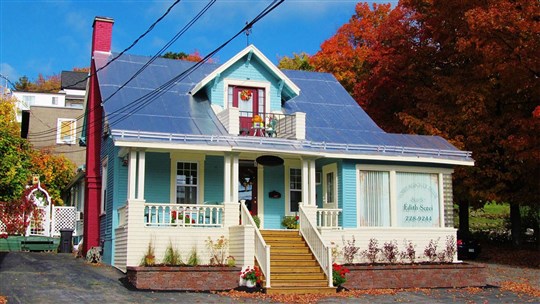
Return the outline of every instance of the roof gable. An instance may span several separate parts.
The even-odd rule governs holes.
[[[233,66],[245,57],[247,58],[247,61],[253,60],[253,55],[257,58],[265,69],[266,69],[274,76],[281,81],[284,89],[289,91],[291,93],[284,99],[290,99],[300,95],[300,88],[295,84],[279,69],[260,51],[253,45],[250,45],[244,49],[204,78],[193,87],[190,94],[194,95],[217,78],[219,78],[221,74]]]

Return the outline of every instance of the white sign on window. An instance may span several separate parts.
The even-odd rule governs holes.
[[[437,227],[439,222],[439,197],[438,174],[412,173],[396,172],[397,185],[397,195],[398,211],[397,216],[399,226],[410,227]]]

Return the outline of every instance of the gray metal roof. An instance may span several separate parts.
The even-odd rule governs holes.
[[[61,89],[87,90],[86,89],[86,79],[88,75],[88,73],[84,72],[66,71],[62,71],[61,74]]]
[[[124,140],[133,140],[147,142],[174,142],[206,144],[221,146],[233,146],[247,149],[252,148],[288,151],[327,152],[354,154],[420,156],[451,160],[472,161],[470,153],[461,151],[440,137],[398,134],[389,134],[380,129],[331,74],[312,72],[284,70],[284,74],[294,82],[301,90],[300,95],[286,102],[283,108],[285,113],[306,112],[306,141],[279,140],[266,138],[245,138],[229,135],[214,113],[207,98],[204,93],[191,96],[190,91],[195,85],[219,66],[215,64],[205,64],[185,78],[180,80],[157,97],[149,99],[144,97],[163,84],[193,66],[193,62],[159,58],[126,86],[110,97],[123,83],[151,58],[142,56],[124,55],[98,73],[99,82],[105,113],[114,137]],[[97,68],[101,67],[115,55],[95,54]],[[146,102],[149,103],[136,111],[137,106]]]

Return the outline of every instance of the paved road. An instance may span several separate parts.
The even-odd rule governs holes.
[[[164,292],[153,292],[130,290],[123,285],[123,274],[114,268],[106,266],[95,266],[85,263],[69,254],[37,253],[21,253],[0,253],[0,295],[8,297],[8,303],[144,303],[264,303],[260,300],[248,299],[235,300],[224,296],[207,293]],[[423,292],[401,292],[394,295],[374,296],[363,296],[356,298],[324,298],[318,303],[394,303],[398,302],[417,303],[540,303],[540,300],[527,295],[503,291],[495,287],[489,287],[476,292],[469,292],[465,290],[436,289],[431,291],[427,294]]]

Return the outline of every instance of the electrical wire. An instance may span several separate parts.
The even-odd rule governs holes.
[[[103,100],[101,104],[103,104],[134,79],[159,57],[188,30],[214,5],[217,0],[212,0],[202,9],[179,31],[147,62],[127,80],[127,81],[114,91],[112,95],[105,100]],[[51,129],[38,132],[32,134],[35,142],[44,141],[49,141],[51,137],[56,136],[57,129],[52,128]],[[138,38],[131,46],[127,48],[121,53],[112,59],[105,65],[97,70],[96,73],[109,65],[120,57],[125,51],[130,49],[141,38]],[[139,37],[143,37],[154,26],[151,26],[147,32]],[[84,114],[74,119],[78,120],[83,118]],[[82,130],[83,126],[81,126],[76,128]],[[154,25],[159,21],[155,21],[153,25]],[[99,103],[96,107],[100,107]],[[171,6],[168,11],[173,7]],[[165,13],[162,17],[166,15]]]

